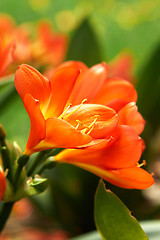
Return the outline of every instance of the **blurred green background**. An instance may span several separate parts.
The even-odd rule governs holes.
[[[152,170],[155,170],[154,164],[159,161],[160,152],[159,148],[160,138],[160,39],[160,0],[140,0],[79,0],[25,0],[21,1],[15,0],[0,0],[0,12],[9,14],[16,20],[17,24],[28,22],[35,23],[40,19],[50,19],[53,23],[55,30],[65,33],[69,35],[69,49],[66,59],[78,60],[82,60],[89,66],[102,61],[108,62],[122,52],[130,52],[133,56],[134,61],[133,70],[135,81],[135,85],[138,92],[138,105],[139,109],[146,121],[146,127],[143,135],[147,148],[143,156]],[[40,211],[40,218],[45,216],[49,218],[51,222],[70,232],[74,235],[92,230],[95,228],[93,220],[93,200],[96,189],[98,178],[89,173],[71,166],[63,165],[57,167],[52,171],[46,171],[45,174],[50,178],[50,186],[49,191],[37,197],[30,199]],[[18,94],[13,94],[5,103],[1,108],[0,117],[0,121],[6,129],[8,139],[12,141],[16,140],[23,150],[27,141],[29,130],[29,120]],[[117,188],[107,183],[107,188],[111,188],[129,208],[138,219],[154,219],[159,217],[160,200],[155,203],[148,193],[144,194],[136,190],[125,190]],[[158,176],[160,176],[160,169],[156,168]]]

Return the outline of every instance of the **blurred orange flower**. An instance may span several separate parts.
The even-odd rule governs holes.
[[[27,23],[22,24],[18,26],[14,21],[11,16],[4,14],[0,14],[0,55],[1,57],[0,76],[11,74],[14,72],[17,67],[17,65],[23,63],[21,62],[26,62],[38,67],[43,67],[44,70],[50,71],[50,68],[56,66],[64,60],[66,54],[67,48],[67,36],[63,34],[57,33],[52,30],[51,23],[46,21],[41,21],[38,25],[32,27]],[[33,35],[32,32],[36,32],[37,30],[37,34]]]
[[[31,48],[30,35],[28,30],[26,26],[25,25],[17,26],[16,25],[13,19],[8,15],[3,14],[1,15],[0,16],[0,48],[1,60],[0,75],[7,75],[13,72],[15,70],[13,69],[8,69],[9,65],[12,63],[17,64],[23,61],[29,61],[31,58]]]
[[[61,63],[64,59],[66,55],[67,47],[67,36],[53,31],[50,22],[45,21],[41,21],[38,26],[38,35],[32,45],[32,53],[33,61],[37,62],[37,64],[41,63],[40,64],[52,66],[56,66]]]
[[[14,42],[12,42],[4,47],[3,48],[2,43],[0,39],[0,77],[6,74],[6,71],[8,67],[13,61],[13,54],[15,47],[15,46]]]

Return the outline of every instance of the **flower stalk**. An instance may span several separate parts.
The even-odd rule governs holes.
[[[6,222],[8,219],[10,215],[12,208],[14,204],[14,202],[3,202],[0,210],[0,231],[1,233],[3,229],[6,223]]]

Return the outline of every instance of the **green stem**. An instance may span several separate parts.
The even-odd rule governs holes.
[[[21,156],[20,156],[17,162],[18,165],[16,171],[15,176],[14,189],[16,190],[20,177],[23,167],[26,165],[30,157],[27,155],[23,155]]]
[[[27,175],[29,176],[33,176],[35,172],[38,173],[35,171],[38,166],[39,168],[39,165],[49,157],[52,156],[54,156],[63,150],[62,148],[57,148],[55,149],[47,150],[39,152],[39,153],[33,162],[32,165],[29,166],[27,170]]]
[[[10,181],[12,178],[12,171],[10,162],[10,158],[9,151],[4,138],[0,138],[1,150],[1,155],[3,164],[4,172],[7,168],[9,170],[7,176],[7,177]]]
[[[14,202],[10,202],[6,203],[3,203],[0,214],[0,232],[2,231],[6,223],[7,219],[8,219],[12,209]]]
[[[27,175],[29,176],[33,176],[32,175],[35,169],[43,160],[45,155],[46,155],[46,151],[41,151],[34,160],[32,164],[28,167],[27,171]]]
[[[36,172],[39,176],[40,175],[47,169],[51,169],[54,168],[57,164],[58,163],[53,161],[55,160],[51,160],[48,158],[46,162],[40,165]]]

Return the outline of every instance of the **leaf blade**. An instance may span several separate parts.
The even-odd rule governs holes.
[[[117,240],[147,240],[148,238],[141,227],[136,219],[132,216],[130,212],[124,204],[119,200],[117,196],[113,194],[110,190],[106,190],[104,186],[103,181],[101,180],[98,187],[95,198],[95,207],[94,211],[95,215],[95,222],[98,230],[102,237],[102,239]]]

